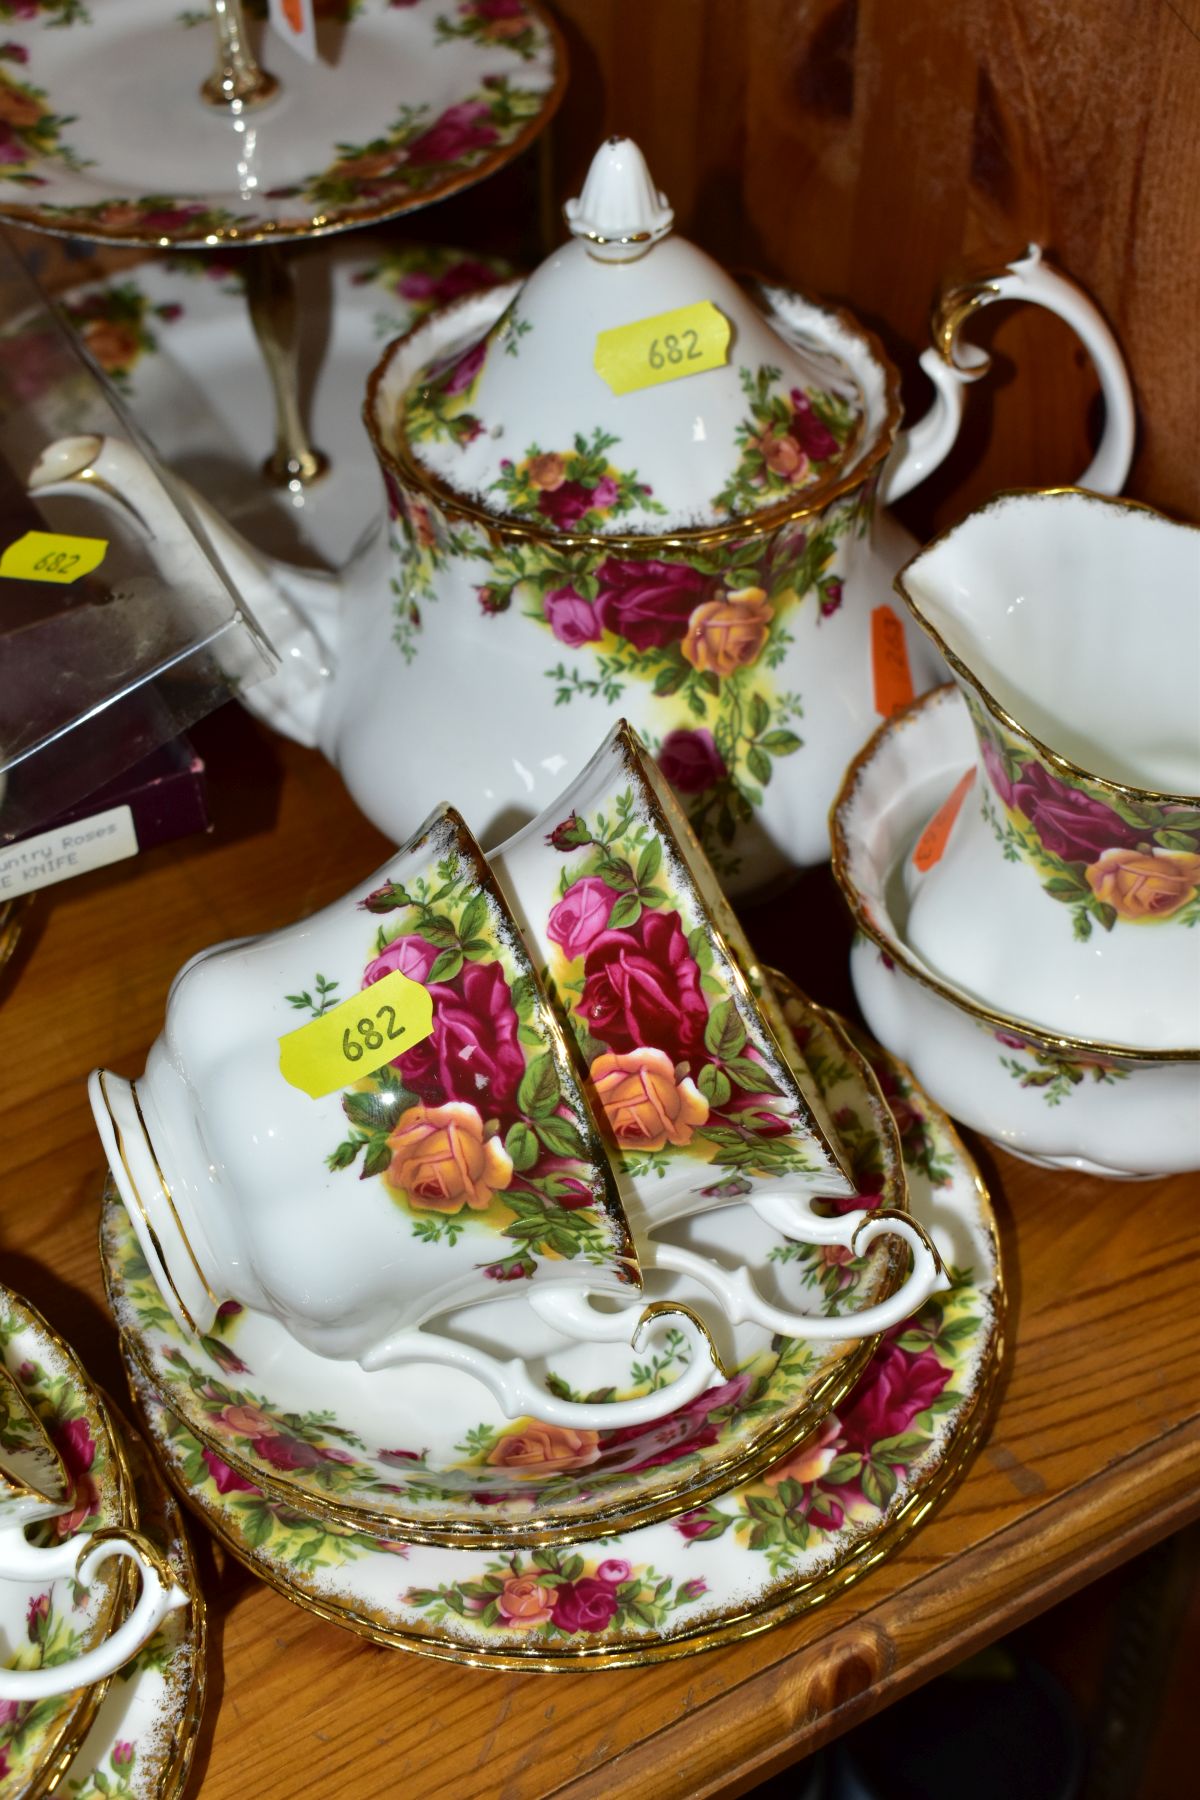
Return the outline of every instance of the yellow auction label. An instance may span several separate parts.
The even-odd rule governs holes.
[[[702,301],[597,334],[593,365],[616,396],[722,366],[727,362],[731,331],[730,322],[711,301]]]
[[[433,1002],[428,990],[399,971],[395,971],[299,1028],[279,1037],[279,1067],[286,1081],[315,1099],[349,1086],[419,1044],[433,1032]]]
[[[12,578],[68,584],[95,570],[103,560],[108,548],[108,540],[31,530],[7,547],[0,558],[0,576]]]

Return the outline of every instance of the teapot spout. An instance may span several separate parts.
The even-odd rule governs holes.
[[[194,538],[199,538],[228,584],[278,656],[279,668],[268,679],[239,691],[244,704],[271,725],[310,747],[318,742],[318,723],[334,668],[333,642],[338,622],[339,587],[333,578],[293,569],[264,556],[242,538],[207,502],[175,475],[166,479],[136,447],[112,436],[80,435],[57,440],[42,451],[28,478],[28,491],[37,497],[85,495],[134,524],[145,539],[163,579],[183,585],[194,572]]]

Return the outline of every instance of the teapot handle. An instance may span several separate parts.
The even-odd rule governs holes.
[[[881,477],[880,498],[887,505],[912,490],[942,462],[956,440],[964,411],[966,385],[987,374],[991,359],[979,348],[961,340],[962,327],[981,309],[1003,299],[1025,301],[1052,311],[1072,326],[1089,352],[1096,367],[1105,404],[1105,421],[1101,442],[1092,462],[1079,478],[1077,484],[1103,494],[1116,494],[1124,483],[1133,456],[1135,417],[1132,389],[1122,354],[1102,314],[1079,286],[1044,263],[1040,247],[1035,245],[995,277],[989,275],[949,287],[941,294],[932,318],[933,347],[922,354],[919,364],[936,389],[934,404],[919,422],[901,434]]]

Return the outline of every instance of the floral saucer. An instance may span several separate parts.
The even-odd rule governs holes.
[[[71,1800],[174,1800],[186,1787],[203,1711],[206,1685],[204,1604],[179,1510],[140,1439],[122,1419],[119,1425],[132,1468],[142,1531],[161,1549],[192,1598],[189,1607],[170,1613],[156,1637],[113,1679],[93,1723],[57,1791]]]
[[[338,1532],[311,1515],[270,1499],[195,1439],[125,1356],[156,1447],[173,1481],[221,1541],[269,1584],[303,1607],[380,1643],[476,1665],[554,1670],[643,1664],[693,1653],[757,1633],[819,1602],[860,1575],[907,1537],[962,1471],[982,1433],[1002,1340],[1003,1294],[998,1244],[990,1202],[976,1167],[945,1117],[925,1099],[899,1064],[872,1052],[900,1128],[914,1214],[932,1233],[952,1274],[952,1285],[886,1339],[857,1385],[807,1438],[772,1467],[676,1518],[589,1542],[499,1553],[427,1547]]]
[[[30,1305],[0,1287],[0,1357],[21,1392],[43,1422],[74,1486],[70,1510],[29,1530],[30,1541],[51,1544],[100,1527],[131,1528],[139,1522],[122,1448],[107,1408],[70,1349]],[[120,1579],[104,1574],[87,1590],[78,1589],[70,1578],[0,1582],[0,1641],[11,1647],[2,1652],[6,1668],[32,1668],[84,1653],[105,1638],[126,1608],[127,1591]],[[0,1800],[32,1800],[48,1792],[72,1759],[110,1684],[103,1682],[65,1695],[32,1702],[0,1701]]]
[[[109,1197],[102,1219],[101,1257],[127,1360],[161,1394],[202,1444],[205,1461],[264,1491],[276,1504],[330,1521],[336,1527],[393,1538],[497,1547],[592,1535],[613,1517],[640,1523],[681,1511],[779,1456],[824,1417],[862,1370],[876,1340],[826,1343],[776,1338],[760,1325],[715,1332],[728,1379],[655,1423],[594,1432],[505,1417],[474,1380],[443,1369],[418,1382],[409,1370],[364,1371],[308,1353],[272,1319],[235,1307],[221,1309],[214,1332],[198,1340],[182,1331],[166,1311],[123,1210]],[[886,1250],[856,1261],[840,1248],[793,1244],[739,1203],[679,1223],[682,1240],[722,1261],[752,1262],[762,1282],[798,1310],[831,1315],[872,1302],[892,1290],[898,1275]],[[895,1204],[905,1192],[897,1141],[877,1086],[841,1029],[797,994],[792,1025],[806,1034],[809,1065],[835,1115],[863,1196],[844,1205]],[[630,1360],[628,1348],[573,1345],[542,1327],[540,1368],[551,1392],[561,1397],[608,1398],[658,1389],[683,1373],[671,1344],[653,1361]],[[489,1348],[523,1352],[535,1322],[506,1304],[457,1315],[460,1332],[496,1335]],[[671,1287],[698,1310],[705,1295]]]
[[[484,178],[520,152],[550,120],[566,85],[565,51],[556,28],[535,0],[320,0],[319,57],[311,65],[266,39],[263,47],[281,86],[272,103],[240,116],[206,104],[199,91],[213,64],[214,45],[208,6],[182,12],[153,0],[24,0],[6,7],[0,46],[0,216],[38,229],[129,244],[202,246],[321,235],[409,212]]]
[[[190,255],[151,260],[104,281],[80,285],[57,298],[59,311],[93,361],[118,391],[159,454],[262,551],[337,568],[345,562],[385,505],[377,465],[361,420],[360,396],[382,344],[406,332],[430,310],[463,293],[507,279],[506,265],[446,246],[382,244],[355,239],[326,247],[320,256],[298,256],[294,265],[300,323],[299,382],[315,438],[330,456],[330,470],[318,485],[295,494],[263,479],[262,450],[273,428],[275,402],[243,297],[242,262],[238,256]]]

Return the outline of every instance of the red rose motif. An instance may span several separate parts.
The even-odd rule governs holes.
[[[406,161],[422,165],[454,162],[474,151],[487,148],[497,141],[498,133],[490,122],[487,105],[478,101],[465,101],[449,107],[429,128],[411,141],[405,148]]]
[[[693,1511],[682,1515],[673,1521],[675,1528],[683,1538],[689,1541],[705,1537],[710,1530],[712,1522],[703,1511]]]
[[[234,1374],[250,1373],[249,1366],[220,1340],[210,1337],[205,1340],[205,1346],[210,1356],[225,1373]]]
[[[577,1009],[592,1035],[614,1050],[625,1051],[645,1046],[660,1049],[675,1063],[692,1063],[702,1056],[709,1004],[702,990],[700,970],[691,954],[677,912],[644,912],[632,928],[602,931],[592,942],[584,964],[585,984]]]
[[[893,1340],[883,1345],[841,1416],[843,1440],[848,1447],[867,1454],[877,1441],[905,1432],[917,1416],[934,1402],[950,1380],[950,1371],[944,1368],[932,1351],[910,1352]]]
[[[827,461],[838,449],[837,439],[815,414],[808,396],[794,387],[789,395],[793,411],[787,432],[813,462]]]
[[[573,811],[569,817],[555,825],[545,838],[546,844],[564,855],[574,848],[585,846],[594,841],[586,826]]]
[[[201,1456],[219,1493],[223,1494],[242,1491],[256,1493],[260,1491],[254,1484],[244,1478],[227,1464],[224,1460],[208,1449],[202,1449]]]
[[[575,1582],[562,1583],[554,1588],[553,1624],[567,1633],[583,1632],[598,1633],[606,1629],[615,1615],[618,1605],[616,1589],[608,1583],[591,1577],[584,1577]]]
[[[655,559],[637,561],[608,558],[595,570],[600,589],[595,606],[605,628],[627,639],[638,651],[682,640],[691,614],[697,606],[720,590],[720,581],[685,564],[671,564]]]
[[[396,286],[396,292],[414,306],[434,307],[496,284],[501,278],[497,271],[474,259],[464,258],[436,275],[427,271],[413,271],[401,277]]]
[[[710,730],[678,728],[666,734],[657,757],[658,766],[665,778],[678,792],[689,795],[704,792],[726,776],[727,768]]]
[[[711,1417],[716,1411],[730,1409],[736,1413],[750,1387],[750,1376],[741,1375],[718,1387],[711,1388],[684,1407],[649,1425],[617,1428],[602,1433],[602,1460],[606,1469],[620,1468],[631,1473],[669,1464],[696,1450],[710,1446],[717,1441],[722,1425]],[[626,1445],[636,1453],[634,1461],[622,1462],[611,1457],[610,1451]]]
[[[982,736],[980,740],[983,763],[988,777],[995,791],[1005,806],[1011,808],[1014,804],[1014,790],[1002,755],[998,747],[990,737]]]
[[[289,1434],[274,1433],[261,1436],[253,1440],[253,1448],[260,1457],[277,1469],[290,1470],[315,1467],[326,1459],[320,1450]]]
[[[468,390],[483,365],[487,352],[487,342],[485,337],[469,349],[452,365],[448,376],[444,381],[444,389],[447,395],[456,395]]]
[[[536,509],[557,529],[570,530],[599,503],[595,500],[595,491],[576,480],[565,480],[552,489],[541,489]]]
[[[1109,806],[1053,777],[1039,762],[1028,763],[1012,787],[1011,805],[1027,817],[1047,852],[1066,861],[1093,862],[1108,848],[1131,848],[1146,836],[1145,829],[1131,826]]]
[[[454,1100],[475,1106],[484,1118],[513,1113],[517,1091],[525,1070],[525,1055],[519,1040],[519,1022],[503,970],[498,962],[465,963],[450,982],[429,982],[428,977],[440,950],[418,935],[393,941],[364,971],[364,988],[396,969],[426,986],[434,1002],[434,1024],[431,1036],[393,1061],[407,1086],[431,1106]]]
[[[81,1417],[63,1423],[55,1427],[51,1435],[55,1446],[59,1450],[68,1473],[76,1477],[91,1469],[95,1456],[95,1446],[86,1418]]]

